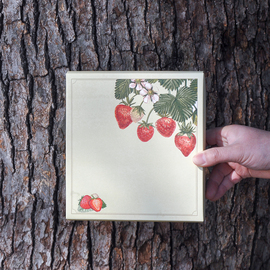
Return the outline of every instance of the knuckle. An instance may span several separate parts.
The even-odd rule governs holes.
[[[219,162],[220,160],[220,150],[219,152],[218,148],[212,148],[210,152],[209,150],[209,156],[208,154],[207,161],[210,163],[215,163],[215,164]]]

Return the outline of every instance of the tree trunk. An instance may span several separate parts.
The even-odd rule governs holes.
[[[65,216],[65,75],[68,70],[200,70],[205,72],[207,93],[207,128],[235,123],[270,130],[269,103],[270,81],[270,57],[269,38],[270,34],[269,1],[257,0],[216,1],[178,0],[99,0],[2,0],[0,6],[0,146],[0,269],[7,269],[234,269],[270,269],[269,198],[269,181],[261,179],[244,180],[238,184],[216,203],[207,202],[205,223],[201,224],[177,223],[96,222],[66,221]]]

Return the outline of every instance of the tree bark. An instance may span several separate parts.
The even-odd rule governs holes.
[[[136,222],[96,222],[66,221],[65,216],[65,75],[68,70],[200,70],[205,72],[207,93],[207,128],[235,123],[270,130],[269,104],[270,82],[270,55],[269,38],[270,34],[269,1],[241,0],[205,1],[189,0],[99,0],[1,0],[0,5],[0,194],[0,269],[270,269],[269,198],[269,181],[262,179],[247,179],[238,184],[216,203],[206,202],[206,218],[204,224]]]

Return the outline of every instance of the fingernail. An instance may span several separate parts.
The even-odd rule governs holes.
[[[196,155],[193,157],[193,162],[198,166],[202,166],[206,164],[205,155],[202,153],[200,153]]]

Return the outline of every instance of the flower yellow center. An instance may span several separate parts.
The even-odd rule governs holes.
[[[154,96],[154,91],[151,89],[148,91],[148,95],[152,96],[153,94]]]
[[[138,84],[142,83],[141,82],[141,80],[139,79],[135,79],[135,83]]]

